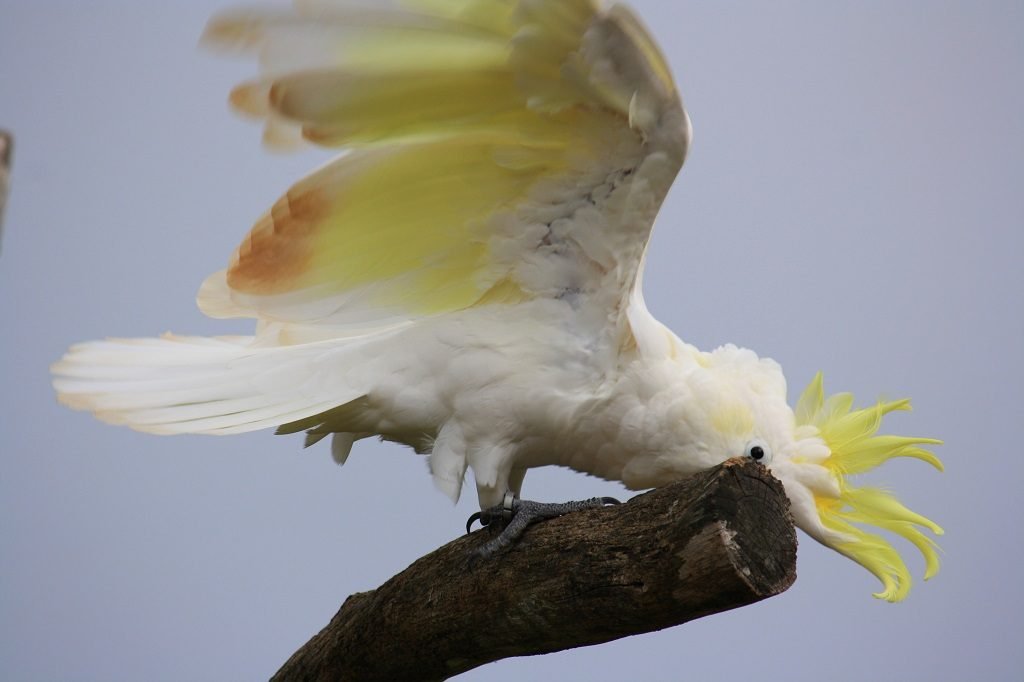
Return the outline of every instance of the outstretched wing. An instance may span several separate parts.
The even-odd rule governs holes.
[[[648,33],[625,7],[603,10],[596,0],[362,0],[299,0],[291,13],[235,12],[213,19],[204,37],[208,44],[258,53],[262,77],[236,87],[230,99],[237,110],[264,120],[266,144],[287,147],[303,140],[344,150],[341,156],[293,186],[254,226],[225,270],[208,277],[199,294],[200,308],[214,317],[256,317],[280,344],[333,336],[483,304],[514,303],[541,297],[565,298],[610,309],[622,307],[632,292],[654,217],[685,157],[691,129],[667,66]]]

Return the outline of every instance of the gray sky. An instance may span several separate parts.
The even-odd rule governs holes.
[[[574,679],[1009,680],[1024,666],[1018,617],[1024,604],[1020,438],[1024,376],[1024,257],[1023,5],[1018,2],[683,2],[633,1],[661,40],[683,90],[696,130],[692,154],[660,220],[647,270],[646,293],[650,308],[685,339],[704,348],[735,341],[783,363],[794,397],[819,368],[830,391],[851,390],[865,403],[883,395],[914,398],[916,412],[892,419],[893,432],[944,438],[945,475],[916,462],[895,462],[870,477],[946,527],[943,572],[895,606],[871,598],[877,584],[865,570],[801,536],[798,583],[780,598],[674,629],[572,652],[495,664],[465,675],[466,680]],[[254,70],[250,64],[201,53],[195,43],[208,16],[222,5],[212,0],[177,2],[0,0],[0,126],[15,131],[17,144],[0,271],[0,677],[12,680],[245,680],[266,678],[329,619],[347,594],[373,587],[460,532],[474,499],[452,506],[431,484],[422,460],[395,446],[360,444],[343,470],[332,464],[325,447],[302,452],[300,439],[260,433],[228,438],[145,436],[57,407],[46,369],[72,342],[100,337],[245,331],[245,326],[204,319],[192,302],[202,277],[222,266],[254,218],[324,155],[273,156],[259,149],[259,129],[228,114],[227,88]],[[618,486],[553,469],[530,473],[525,493],[543,501],[623,492]],[[923,563],[905,547],[916,576]]]

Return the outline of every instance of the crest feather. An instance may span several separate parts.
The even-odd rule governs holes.
[[[870,407],[853,409],[853,396],[847,392],[824,398],[822,375],[818,373],[801,396],[795,411],[797,428],[812,428],[830,449],[830,455],[820,463],[835,478],[839,492],[837,497],[816,492],[815,501],[822,524],[839,538],[827,543],[836,550],[864,566],[882,581],[883,589],[874,596],[891,601],[899,601],[905,598],[911,586],[910,572],[897,550],[883,537],[866,531],[854,524],[873,526],[898,535],[912,543],[922,554],[926,563],[925,580],[934,575],[939,568],[938,549],[934,541],[919,530],[924,527],[936,535],[943,535],[942,528],[929,519],[907,508],[892,493],[879,489],[854,487],[846,477],[869,471],[894,458],[909,457],[925,461],[941,471],[942,463],[935,455],[921,446],[942,444],[940,440],[930,438],[877,435],[884,416],[892,412],[910,410],[910,400],[881,401]]]

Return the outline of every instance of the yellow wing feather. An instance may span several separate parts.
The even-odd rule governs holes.
[[[214,19],[206,31],[206,43],[258,52],[264,75],[233,90],[231,102],[241,113],[266,119],[265,140],[285,147],[297,138],[350,151],[295,185],[254,226],[225,271],[211,276],[200,292],[200,307],[213,316],[253,316],[265,321],[340,327],[434,314],[481,303],[516,301],[557,290],[519,278],[516,261],[543,247],[555,219],[573,222],[585,199],[619,170],[627,176],[644,158],[648,129],[669,111],[685,118],[664,62],[637,21],[620,10],[602,15],[592,0],[397,0],[372,7],[342,0],[305,0],[290,14],[236,12]],[[645,225],[621,238],[638,243],[623,249],[625,280],[636,270],[653,215],[646,207],[637,220]],[[678,125],[671,135],[669,170],[681,164],[689,129]],[[659,204],[675,170],[657,191]],[[571,240],[575,248],[593,236]]]

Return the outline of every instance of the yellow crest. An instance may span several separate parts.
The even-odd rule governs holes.
[[[843,393],[824,398],[822,376],[820,372],[803,393],[796,408],[797,427],[814,427],[831,452],[830,456],[821,463],[836,479],[840,493],[838,497],[815,495],[815,500],[822,523],[826,528],[849,539],[829,543],[833,548],[864,566],[882,581],[884,589],[874,596],[893,602],[903,600],[909,591],[911,583],[910,573],[898,551],[883,537],[866,531],[854,524],[873,526],[900,535],[918,548],[926,560],[925,580],[932,577],[939,568],[938,546],[918,528],[927,528],[937,535],[943,535],[943,529],[930,520],[908,509],[887,491],[875,488],[858,488],[851,485],[846,477],[869,471],[895,457],[910,457],[928,462],[941,471],[943,467],[939,459],[921,446],[942,444],[938,439],[877,435],[883,417],[890,412],[911,410],[909,400],[881,401],[870,407],[853,410],[853,395]]]

